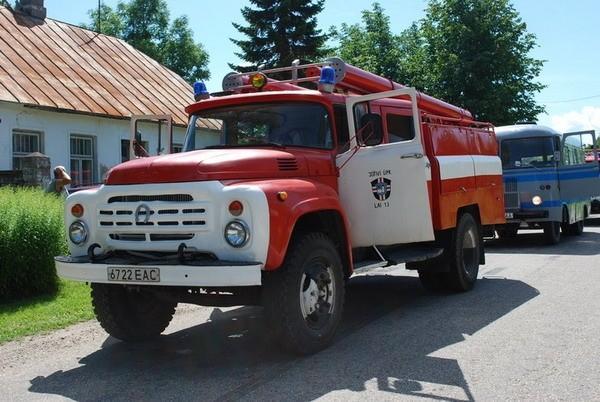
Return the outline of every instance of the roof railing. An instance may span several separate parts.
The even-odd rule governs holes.
[[[334,68],[336,72],[336,83],[341,81],[344,76],[344,70],[345,62],[338,58],[331,58],[321,62],[300,65],[299,60],[295,60],[290,67],[282,67],[267,69],[259,69],[255,71],[242,73],[232,72],[226,75],[223,80],[222,85],[223,91],[237,91],[245,89],[252,89],[253,87],[245,82],[248,78],[256,74],[264,74],[269,80],[269,83],[286,84],[296,85],[305,82],[315,82],[319,80],[321,67],[330,66]],[[292,75],[290,79],[278,80],[273,80],[269,78],[269,75],[288,72]],[[302,77],[298,76],[300,71],[304,71],[306,76]]]

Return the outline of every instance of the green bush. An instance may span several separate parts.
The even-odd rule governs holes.
[[[53,257],[65,253],[67,249],[63,220],[64,199],[53,195],[49,195],[38,189],[28,188],[6,188],[0,188],[0,300],[13,300],[43,294],[51,294],[57,291],[58,283]]]

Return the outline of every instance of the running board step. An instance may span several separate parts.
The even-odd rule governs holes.
[[[419,246],[411,245],[409,246],[400,246],[391,248],[384,250],[380,250],[382,254],[389,263],[390,265],[394,265],[411,262],[418,262],[432,259],[441,255],[444,249],[442,248],[431,246]]]
[[[382,268],[389,265],[388,261],[374,260],[364,260],[366,261],[361,261],[355,264],[353,272],[354,274],[358,274],[368,272],[378,268]]]

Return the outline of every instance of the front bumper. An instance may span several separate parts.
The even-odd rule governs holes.
[[[532,221],[549,220],[549,210],[512,210],[506,212],[505,215],[507,222],[512,223],[524,221]]]
[[[58,275],[63,278],[82,282],[123,284],[136,285],[207,287],[223,287],[256,286],[261,285],[261,272],[262,264],[257,262],[207,261],[195,262],[188,264],[179,264],[173,260],[151,260],[132,263],[122,258],[109,258],[98,261],[92,261],[86,256],[78,257],[60,256],[54,258]],[[117,281],[112,281],[108,279],[109,268],[151,268],[160,268],[160,282],[144,282],[123,280]]]

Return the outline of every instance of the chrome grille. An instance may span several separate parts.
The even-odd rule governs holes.
[[[185,194],[166,194],[164,195],[124,195],[112,196],[108,199],[106,204],[98,205],[97,214],[97,227],[107,238],[111,242],[126,242],[130,244],[136,242],[182,241],[194,238],[196,233],[210,230],[209,219],[210,203],[205,201],[195,201],[191,195]]]
[[[520,206],[518,189],[517,180],[508,180],[504,182],[504,193],[505,209],[512,209],[519,208]]]
[[[505,193],[504,199],[505,201],[505,208],[509,209],[519,208],[519,197],[518,193]]]
[[[504,184],[506,194],[507,193],[516,193],[518,190],[517,185],[517,181],[515,180],[506,180]]]

